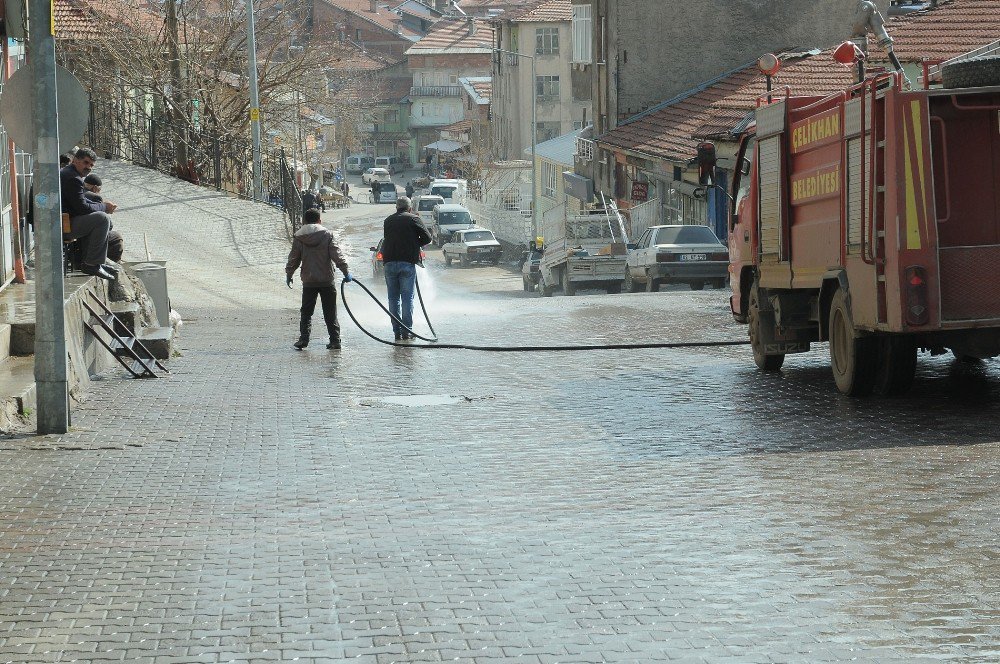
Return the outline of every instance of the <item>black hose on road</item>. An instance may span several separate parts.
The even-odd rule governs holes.
[[[390,311],[368,287],[355,279],[351,282],[341,281],[341,292],[343,305],[352,321],[366,335],[377,342],[391,346],[416,349],[442,349],[508,353],[519,352],[556,352],[618,350],[668,349],[739,346],[750,345],[748,340],[731,341],[607,344],[564,345],[550,346],[484,346],[465,344],[450,344],[438,343],[438,338],[428,315],[418,280],[416,280],[416,291],[425,320],[433,336],[425,337],[415,332]],[[346,297],[346,286],[349,282],[356,284],[364,290],[390,318],[415,337],[429,343],[425,344],[403,343],[381,339],[362,326],[351,310]]]

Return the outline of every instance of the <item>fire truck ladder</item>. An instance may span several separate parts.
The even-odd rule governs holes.
[[[155,370],[159,369],[166,373],[170,373],[138,339],[130,329],[108,307],[93,291],[89,293],[98,306],[97,310],[84,299],[83,305],[91,315],[90,321],[84,321],[85,329],[105,347],[134,378],[155,378],[159,377]],[[102,328],[111,338],[110,343],[99,333]]]
[[[878,322],[887,322],[887,308],[885,262],[885,148],[886,150],[884,107],[879,108],[878,85],[880,78],[876,77],[864,83],[861,90],[862,132],[866,127],[865,115],[868,110],[868,99],[871,99],[871,127],[867,141],[862,140],[863,151],[862,162],[868,169],[867,174],[862,174],[863,186],[871,185],[871,190],[864,215],[862,227],[862,260],[874,267],[876,272],[877,314]]]

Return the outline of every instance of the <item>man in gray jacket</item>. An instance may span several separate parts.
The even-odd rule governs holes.
[[[303,215],[304,226],[296,232],[286,266],[286,282],[290,288],[294,272],[301,266],[301,279],[303,287],[299,338],[293,346],[300,351],[309,344],[312,317],[315,310],[317,296],[321,299],[324,318],[329,334],[328,349],[341,349],[340,331],[336,309],[336,291],[334,285],[334,264],[344,274],[346,282],[354,280],[331,232],[320,224],[320,210],[314,208],[305,211]]]

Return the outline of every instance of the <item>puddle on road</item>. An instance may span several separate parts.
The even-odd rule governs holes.
[[[352,399],[350,405],[355,406],[369,407],[386,406],[423,407],[452,405],[462,403],[467,403],[491,397],[470,397],[463,395],[432,394],[416,395],[407,395],[363,398],[357,399]]]

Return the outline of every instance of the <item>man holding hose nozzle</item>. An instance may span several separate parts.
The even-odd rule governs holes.
[[[421,248],[431,242],[431,236],[419,217],[411,211],[411,203],[409,198],[404,196],[396,200],[396,213],[384,220],[384,235],[382,248],[384,271],[388,294],[388,309],[408,327],[412,329],[412,316],[417,264],[421,264]],[[399,341],[414,338],[412,334],[393,319],[392,323],[395,339]]]

